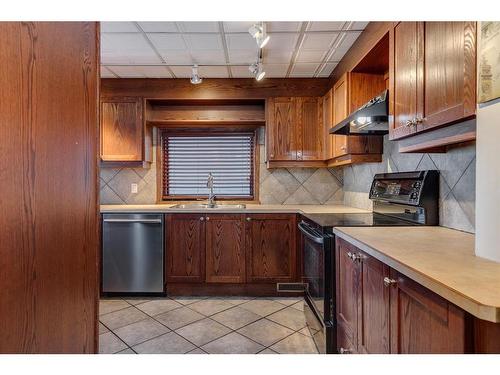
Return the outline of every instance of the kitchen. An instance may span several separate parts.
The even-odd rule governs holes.
[[[2,202],[0,283],[2,287],[0,353],[171,354],[324,354],[341,359],[343,354],[500,354],[500,253],[498,249],[498,202],[492,197],[499,180],[496,151],[499,86],[494,58],[500,56],[499,22],[459,21],[356,21],[347,21],[151,21],[51,22],[0,22],[2,157],[1,177],[8,182]],[[50,43],[58,36],[57,49]]]

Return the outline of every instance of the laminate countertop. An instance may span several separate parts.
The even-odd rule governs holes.
[[[492,322],[500,322],[500,263],[491,261],[475,256],[474,251],[474,235],[441,227],[368,227],[338,227],[333,230],[335,234],[396,270],[424,286],[478,318]]]
[[[302,214],[355,213],[366,213],[370,211],[342,205],[277,205],[255,204],[247,204],[245,209],[232,208],[202,209],[185,209],[173,208],[174,204],[153,204],[149,205],[100,205],[100,213],[172,213],[176,212],[181,213],[205,212],[220,213],[298,213]]]

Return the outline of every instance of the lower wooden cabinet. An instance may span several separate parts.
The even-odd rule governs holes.
[[[433,353],[451,353],[458,354],[467,352],[466,327],[466,313],[462,310],[410,279],[394,270],[391,271],[390,303],[391,347],[391,353],[406,354],[416,353],[420,354]]]
[[[245,253],[244,222],[243,215],[237,214],[219,214],[215,215],[206,215],[206,282],[231,283],[241,283],[245,282]]]
[[[469,351],[467,333],[468,323],[466,313],[446,300],[380,262],[342,239],[337,239],[336,252],[337,296],[337,346],[339,353],[375,353],[379,354],[396,353],[465,353]]]
[[[247,270],[247,282],[263,282],[270,283],[295,281],[297,277],[296,238],[296,216],[288,214],[251,214],[246,216],[246,248]]]
[[[219,283],[230,284],[268,284],[268,290],[276,290],[275,283],[297,281],[297,276],[296,214],[212,214],[204,213],[190,214],[174,213],[166,215],[166,235],[165,262],[167,289],[169,284],[215,284]]]
[[[166,242],[165,257],[166,279],[167,283],[174,282],[205,282],[205,234],[204,215],[200,214],[183,214],[179,213],[166,215],[165,225],[166,231]]]

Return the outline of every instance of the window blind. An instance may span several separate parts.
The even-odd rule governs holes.
[[[254,156],[254,147],[255,137],[253,133],[237,134],[197,135],[174,135],[165,132],[162,138],[163,150],[163,190],[164,198],[176,198],[205,197],[210,193],[206,185],[208,174],[212,173],[214,180],[214,193],[217,198],[253,198]]]

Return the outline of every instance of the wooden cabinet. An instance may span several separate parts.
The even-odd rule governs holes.
[[[345,73],[333,86],[333,124],[335,125],[346,118],[350,114],[349,93],[349,73]],[[338,157],[347,154],[347,136],[343,135],[334,135],[334,152],[333,150],[334,157]]]
[[[336,260],[337,288],[336,293],[337,307],[337,346],[339,353],[464,353],[468,351],[467,326],[466,313],[462,310],[371,256],[358,249],[353,245],[341,239],[336,240]]]
[[[100,134],[101,144],[100,151],[101,161],[106,164],[140,165],[144,162],[152,162],[152,127],[145,127],[143,119],[143,102],[142,98],[132,97],[101,98],[101,130]]]
[[[319,97],[278,97],[268,99],[266,109],[267,115],[267,134],[266,138],[267,146],[267,156],[268,166],[322,166],[323,162],[324,139],[322,115],[320,112]]]
[[[246,216],[246,256],[247,282],[251,283],[258,282],[268,283],[296,281],[297,277],[296,236],[296,219],[295,215],[283,214],[250,214]]]
[[[231,283],[241,283],[245,282],[245,235],[243,215],[238,214],[234,215],[228,214],[219,214],[215,215],[206,215],[206,282]]]
[[[176,214],[166,214],[166,248],[165,252],[166,282],[205,282],[205,216],[202,214]]]
[[[357,339],[358,313],[358,303],[360,288],[360,263],[352,259],[352,255],[356,253],[356,248],[343,240],[338,240],[336,252],[336,288],[337,344],[339,353],[345,354],[357,352]]]
[[[390,33],[390,85],[391,89],[390,102],[390,139],[399,139],[442,126],[459,122],[475,115],[476,91],[476,22],[401,22],[396,24]],[[434,147],[439,146],[438,142],[433,142]]]
[[[266,138],[268,151],[268,161],[297,160],[297,146],[296,142],[297,134],[295,116],[295,103],[294,98],[289,97],[287,98],[272,98],[268,100],[268,113],[267,136]]]
[[[322,98],[323,123],[324,129],[324,136],[325,140],[324,151],[324,156],[325,160],[328,160],[334,158],[334,149],[335,135],[328,133],[334,124],[333,119],[333,89],[330,89]]]
[[[465,312],[417,283],[395,271],[391,270],[390,305],[391,347],[391,353],[409,353],[413,354],[440,353],[449,353],[458,354],[467,352],[466,341],[466,331]]]

